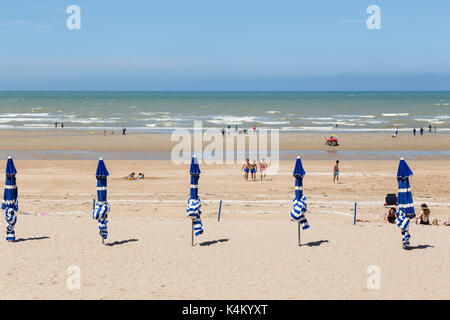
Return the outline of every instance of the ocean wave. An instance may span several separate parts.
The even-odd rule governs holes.
[[[408,113],[382,113],[382,116],[387,117],[405,116],[407,116],[410,114]]]
[[[245,122],[249,123],[250,122],[256,122],[255,117],[248,116],[244,117],[228,116],[217,116],[212,119],[206,121],[218,125],[224,124],[227,125],[239,125],[244,123]]]
[[[49,116],[49,113],[7,113],[3,114],[0,114],[0,118],[8,118],[25,117],[45,117]]]
[[[268,110],[270,111],[266,111],[266,113],[271,114],[278,114],[281,112],[277,110]]]
[[[257,121],[257,122],[262,124],[265,125],[277,125],[287,124],[291,123],[288,121]]]

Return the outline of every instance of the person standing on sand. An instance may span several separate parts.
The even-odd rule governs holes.
[[[262,159],[262,163],[261,160],[259,164],[260,168],[260,176],[262,182],[263,178],[266,178],[266,174],[267,164],[265,161],[265,159]]]
[[[64,123],[61,123],[61,128],[64,128]]]
[[[337,182],[339,182],[339,160],[336,160],[336,161],[333,171],[333,181],[334,183],[337,179]]]
[[[415,137],[416,133],[416,128],[413,128],[413,134]]]
[[[241,170],[244,172],[244,177],[247,182],[248,180],[248,175],[250,170],[250,166],[249,159],[246,159],[246,161],[243,165]]]
[[[254,181],[256,180],[256,176],[257,166],[256,161],[252,161],[254,162],[250,165],[252,180]]]
[[[55,128],[57,128],[58,124],[58,122],[55,122]]]
[[[423,127],[421,127],[420,130],[420,135],[423,135],[424,131]]]

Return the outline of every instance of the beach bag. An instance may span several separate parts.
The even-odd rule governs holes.
[[[387,194],[385,201],[386,205],[396,205],[397,203],[397,195],[395,194]]]

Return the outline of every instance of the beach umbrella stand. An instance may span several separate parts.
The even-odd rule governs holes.
[[[296,162],[294,170],[293,175],[295,179],[295,196],[293,200],[293,207],[291,211],[291,221],[295,221],[298,225],[298,243],[301,247],[301,230],[305,230],[310,227],[304,213],[307,211],[306,197],[303,194],[303,178],[306,173],[302,165],[300,157],[298,155]]]
[[[11,242],[15,242],[15,232],[14,228],[17,221],[18,201],[17,202],[18,195],[18,191],[16,183],[16,176],[17,172],[13,161],[11,157],[8,157],[6,168],[6,177],[4,193],[1,206],[2,210],[5,210],[5,216],[7,224],[6,233],[6,240]]]
[[[414,203],[413,202],[409,178],[413,173],[407,164],[403,157],[401,158],[399,164],[397,173],[398,191],[398,209],[396,213],[396,222],[397,226],[401,229],[402,239],[402,247],[405,248],[410,245],[410,237],[409,229],[410,219],[415,217]]]
[[[195,236],[201,235],[204,231],[200,216],[201,214],[200,207],[201,209],[201,203],[200,199],[198,195],[198,183],[200,175],[200,170],[197,159],[194,154],[191,161],[190,170],[191,179],[190,182],[190,196],[188,200],[188,207],[186,211],[188,217],[190,217],[192,221],[191,244],[193,247],[195,243]]]
[[[109,205],[107,201],[107,177],[109,173],[106,167],[102,158],[99,158],[99,160],[96,172],[97,186],[97,201],[94,206],[93,211],[93,219],[98,220],[99,233],[102,239],[102,244],[104,244],[106,239],[108,235],[107,225],[108,221],[107,218],[110,211]]]

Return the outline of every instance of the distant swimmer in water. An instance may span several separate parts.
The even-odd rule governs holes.
[[[266,174],[267,164],[265,161],[265,159],[262,159],[262,162],[261,160],[259,164],[260,170],[260,176],[262,182],[263,178],[266,178]]]
[[[256,161],[252,161],[254,162],[250,165],[252,180],[254,181],[256,180],[256,176],[257,166]]]
[[[248,177],[250,169],[250,166],[249,159],[246,159],[245,163],[243,165],[241,170],[243,170],[244,174],[245,180],[248,181]]]

